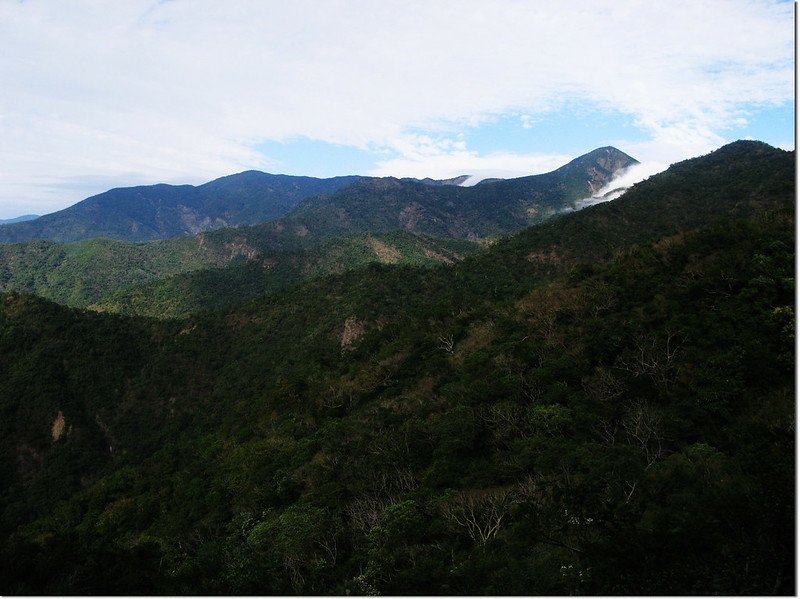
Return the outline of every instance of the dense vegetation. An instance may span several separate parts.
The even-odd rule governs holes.
[[[539,225],[451,266],[430,269],[376,264],[283,288],[243,306],[165,321],[74,311],[28,295],[0,295],[0,476],[2,497],[0,589],[3,593],[94,593],[607,594],[790,594],[794,592],[794,154],[742,141],[705,157],[678,164],[616,200]]]
[[[0,289],[35,294],[68,306],[163,317],[183,316],[200,309],[243,300],[305,279],[364,266],[371,261],[427,266],[456,261],[480,248],[474,243],[395,231],[379,234],[352,234],[314,245],[291,233],[282,236],[257,226],[250,228],[225,229],[207,234],[136,244],[106,239],[95,239],[63,244],[47,241],[0,245]]]
[[[365,267],[371,263],[408,265],[416,267],[432,267],[444,264],[452,264],[479,250],[478,244],[463,240],[438,238],[399,231],[384,233],[347,235],[291,252],[275,252],[249,259],[238,257],[223,268],[208,268],[154,281],[147,284],[128,287],[104,296],[90,307],[95,310],[163,318],[185,317],[203,311],[242,303],[247,300],[305,280]]]
[[[63,244],[50,241],[33,241],[17,244],[0,244],[0,289],[30,293],[73,307],[84,307],[115,291],[163,277],[204,268],[224,265],[237,255],[234,250],[225,248],[224,244],[200,244],[195,238],[184,237],[176,239],[142,244],[129,243],[108,239],[93,239]]]

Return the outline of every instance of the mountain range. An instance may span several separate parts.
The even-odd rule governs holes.
[[[33,221],[0,225],[0,244],[35,240],[67,242],[100,237],[130,241],[143,241],[168,238],[226,227],[260,223],[285,215],[303,200],[315,198],[305,204],[306,215],[326,219],[325,207],[332,206],[337,218],[354,218],[347,210],[362,210],[363,195],[378,194],[380,199],[402,204],[390,208],[399,210],[397,214],[381,216],[394,228],[417,229],[416,222],[422,220],[424,232],[439,230],[430,220],[453,220],[449,228],[476,235],[495,234],[511,221],[520,227],[536,221],[540,210],[547,214],[587,195],[610,180],[614,173],[637,162],[615,148],[607,147],[596,150],[551,173],[483,185],[476,189],[456,187],[454,181],[379,179],[354,176],[320,179],[249,171],[221,178],[199,186],[156,185],[114,189],[86,199],[66,209],[40,217]],[[499,222],[472,223],[474,216],[494,214],[495,210],[486,210],[486,202],[500,202],[507,205],[497,208]],[[355,185],[357,189],[348,200],[340,196],[331,204],[328,198]]]
[[[64,242],[101,237],[134,241],[141,241],[168,238],[222,227],[261,222],[283,215],[301,200],[309,196],[331,194],[354,182],[358,177],[338,177],[327,179],[268,174],[257,171],[248,171],[224,177],[199,186],[162,184],[114,189],[86,199],[63,210],[42,216],[33,221],[4,225],[0,225],[0,243],[10,243],[36,239],[45,239]]]
[[[286,215],[270,220],[260,211],[265,223],[177,237],[144,244],[94,238],[67,244],[46,240],[0,245],[0,289],[34,293],[70,306],[117,310],[129,305],[127,288],[190,272],[248,261],[248,294],[259,293],[306,277],[365,265],[370,260],[433,265],[458,259],[479,248],[455,240],[476,241],[511,233],[564,211],[580,199],[610,181],[615,174],[636,161],[610,146],[593,151],[550,173],[465,188],[445,182],[435,185],[425,181],[373,178],[317,180],[250,172],[221,179],[197,188],[160,186],[114,190],[80,203],[72,208],[37,220],[38,231],[48,230],[55,239],[64,238],[79,219],[82,235],[98,228],[98,222],[119,223],[102,227],[104,231],[130,226],[132,214],[145,214],[157,205],[159,214],[166,213],[164,191],[171,193],[174,211],[183,212],[185,197],[211,197],[211,189],[219,193],[204,206],[216,206],[217,213],[255,216],[266,204],[276,208],[279,196]],[[308,197],[289,210],[288,206],[299,196],[279,195],[275,181],[283,182],[283,191],[316,188],[345,185],[333,194]],[[34,228],[34,222],[0,228],[10,236],[28,235]],[[175,307],[155,313],[165,316],[184,314],[183,302],[169,302]],[[237,276],[238,271],[198,275],[204,281]],[[143,313],[154,315],[153,306]]]
[[[795,588],[795,389],[795,156],[762,143],[744,140],[672,166],[608,202],[570,211],[573,202],[593,194],[621,166],[610,147],[539,178],[489,182],[471,188],[392,179],[358,179],[325,197],[306,197],[275,221],[144,243],[97,239],[65,244],[43,240],[3,247],[7,281],[35,278],[39,295],[58,282],[71,289],[105,288],[95,310],[71,308],[28,293],[0,293],[0,592],[5,594],[442,595],[791,595]],[[116,289],[89,266],[105,256],[107,273],[140,270],[157,276]]]
[[[22,215],[17,217],[8,219],[0,219],[0,225],[8,224],[12,224],[22,222],[33,220],[40,217],[38,215]]]

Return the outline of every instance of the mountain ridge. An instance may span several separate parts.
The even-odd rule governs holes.
[[[309,196],[332,193],[356,180],[358,176],[348,176],[325,179],[246,171],[233,175],[228,175],[200,185],[173,185],[161,183],[145,186],[115,188],[88,198],[60,211],[42,216],[34,221],[4,225],[0,225],[0,243],[9,243],[35,239],[46,239],[63,242],[102,237],[131,241],[144,241],[168,238],[228,226],[261,222],[282,216],[302,199]]]
[[[241,301],[303,278],[303,272],[319,274],[325,270],[311,268],[311,264],[324,264],[323,255],[336,256],[349,247],[338,263],[329,261],[331,273],[381,260],[364,236],[373,235],[391,248],[401,248],[399,262],[408,263],[417,260],[413,232],[399,228],[397,221],[371,220],[367,214],[347,228],[315,229],[313,221],[305,220],[301,214],[258,225],[208,232],[196,237],[183,237],[140,244],[103,240],[90,240],[64,245],[42,242],[0,246],[0,288],[37,293],[68,305],[168,317],[184,316],[204,307],[200,300],[165,302],[165,296],[185,290],[214,306],[238,297]],[[580,247],[590,252],[577,257],[564,250],[564,242],[585,236],[579,219],[559,219],[521,234],[521,239],[534,234],[538,248],[526,252],[541,257],[538,269],[559,268],[587,259],[599,260],[610,247],[643,242],[655,229],[627,226],[619,216],[621,206],[635,201],[623,211],[636,213],[641,223],[649,222],[644,212],[658,210],[660,201],[669,206],[669,197],[656,202],[647,189],[663,185],[663,181],[674,178],[673,172],[654,176],[654,183],[642,182],[628,191],[629,198],[599,210],[608,222],[592,239],[585,239]],[[690,167],[699,160],[709,160],[721,165],[729,154],[733,165],[753,163],[753,151],[764,151],[760,172],[785,153],[770,147],[743,143],[685,163]],[[696,198],[690,210],[678,210],[671,230],[679,230],[703,219],[713,219],[735,208],[716,201],[703,210],[703,189],[679,190]],[[708,179],[705,185],[722,190],[734,199],[739,173],[729,164],[725,176]],[[406,190],[410,184],[391,177],[360,182],[370,190],[380,187],[383,193]],[[430,245],[428,265],[436,264],[439,248],[456,243],[442,238]],[[396,243],[387,239],[395,229],[413,236],[400,237]],[[459,253],[464,256],[478,250],[461,244]],[[530,270],[529,260],[513,266],[521,272]],[[337,206],[335,195],[323,205],[328,209]],[[509,265],[497,264],[498,269],[507,270]],[[320,200],[309,199],[313,207]],[[421,190],[425,184],[414,182]],[[674,169],[684,168],[680,162]]]
[[[396,228],[439,236],[461,238],[477,241],[510,233],[545,220],[573,206],[574,202],[606,184],[621,170],[639,162],[613,147],[606,146],[579,157],[551,172],[512,179],[506,179],[469,187],[451,186],[430,186],[418,181],[409,181],[391,177],[363,179],[325,199],[312,197],[303,200],[285,219],[286,223],[301,222],[310,234],[318,236],[332,235],[353,226],[371,230],[390,230]],[[378,214],[373,211],[376,204],[382,209]]]
[[[0,219],[0,225],[5,224],[14,224],[19,222],[23,222],[27,221],[34,220],[40,217],[40,215],[28,214],[22,215],[17,217],[5,219]]]
[[[63,210],[40,217],[34,221],[0,225],[0,243],[10,243],[39,239],[66,242],[92,238],[105,237],[127,241],[145,241],[168,238],[226,227],[258,224],[284,216],[304,200],[315,196],[320,202],[356,183],[376,179],[354,175],[321,179],[301,176],[273,174],[250,170],[218,178],[198,186],[159,184],[144,186],[116,188],[93,196]],[[574,160],[554,172],[553,185],[562,184],[564,200],[575,200],[574,196],[591,190],[601,179],[611,177],[614,173],[601,165],[614,166],[600,156],[601,150],[607,154],[610,148],[601,148]],[[421,185],[436,191],[428,195],[435,198],[444,193],[449,200],[463,195],[466,199],[486,192],[493,184],[482,185],[479,191],[468,192],[458,184],[464,180],[463,176],[445,180],[394,179],[410,186]],[[502,193],[516,193],[544,175],[533,175],[515,183],[505,179]],[[626,156],[630,163],[635,160],[612,148],[620,156]],[[581,180],[587,178],[589,190]]]
[[[308,247],[342,237],[367,233],[385,235],[396,230],[442,238],[484,242],[555,216],[589,191],[593,181],[614,176],[611,170],[602,171],[598,160],[608,160],[608,148],[573,161],[551,173],[477,187],[465,188],[450,184],[433,185],[429,182],[391,178],[360,178],[336,182],[345,186],[329,195],[316,195],[299,200],[285,215],[264,223],[202,232],[196,236],[182,236],[136,244],[117,240],[87,239],[60,246],[50,240],[0,245],[0,289],[35,292],[77,307],[100,303],[125,287],[206,268],[221,268],[236,260],[275,261],[278,254],[304,252]],[[119,202],[123,206],[142,189],[150,192],[178,196],[188,190],[224,217],[226,207],[235,209],[242,218],[248,216],[248,198],[266,182],[274,186],[296,186],[299,178],[248,171],[210,182],[196,188],[162,185],[143,188],[125,188],[109,197],[92,197],[81,205],[89,214]],[[634,160],[619,152],[616,167]],[[403,260],[415,254],[410,244],[402,243],[410,252],[403,252]],[[219,188],[225,190],[224,200],[214,195]],[[329,180],[311,180],[314,185],[327,185]],[[364,254],[354,261],[361,265]]]

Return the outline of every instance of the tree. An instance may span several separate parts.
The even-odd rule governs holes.
[[[494,489],[472,490],[464,491],[448,497],[443,500],[440,506],[441,513],[448,522],[464,530],[473,541],[483,546],[497,535],[508,515],[508,511],[512,501],[512,492],[507,488],[496,488]]]

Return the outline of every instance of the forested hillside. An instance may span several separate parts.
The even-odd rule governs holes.
[[[303,281],[362,268],[374,263],[410,266],[424,268],[453,264],[481,250],[481,245],[464,240],[441,238],[401,231],[390,231],[376,234],[362,233],[339,237],[302,249],[258,255],[250,259],[238,257],[224,267],[203,269],[124,288],[107,294],[88,307],[92,310],[163,318],[186,317],[199,312],[241,304],[251,299]]]
[[[595,150],[550,173],[465,188],[433,182],[384,178],[341,178],[322,180],[251,172],[227,177],[196,188],[160,186],[114,190],[75,206],[61,214],[87,220],[92,228],[107,220],[116,228],[129,221],[122,213],[147,211],[149,206],[168,221],[162,195],[167,192],[174,195],[171,205],[175,210],[196,196],[202,198],[203,209],[239,216],[217,225],[268,220],[265,210],[281,198],[286,216],[262,223],[143,243],[133,243],[107,239],[87,239],[67,244],[41,240],[15,244],[0,244],[0,290],[32,293],[72,307],[88,307],[144,315],[175,316],[244,299],[311,277],[364,266],[368,261],[430,265],[451,261],[478,249],[467,242],[512,233],[563,212],[636,160],[611,147]],[[333,189],[335,185],[343,188],[335,194],[314,196],[290,211],[291,201],[297,203],[301,190]],[[169,230],[150,237],[178,235],[183,229]],[[101,233],[112,237],[131,238],[118,232]],[[56,230],[64,220],[53,221]]]
[[[78,311],[15,292],[0,296],[0,507],[0,590],[5,594],[655,594],[793,594],[794,580],[794,299],[795,155],[755,142],[737,142],[704,157],[679,163],[608,203],[553,218],[451,265],[428,269],[379,263],[282,287],[248,302],[169,321]]]
[[[441,239],[399,231],[372,234],[354,233],[319,243],[306,243],[300,238],[264,235],[263,226],[247,229],[225,229],[211,233],[143,243],[130,243],[107,239],[94,239],[64,244],[48,241],[0,245],[0,289],[34,294],[71,307],[118,311],[134,314],[172,317],[249,298],[304,279],[361,267],[372,261],[423,266],[454,262],[479,249],[479,245],[465,240]]]

